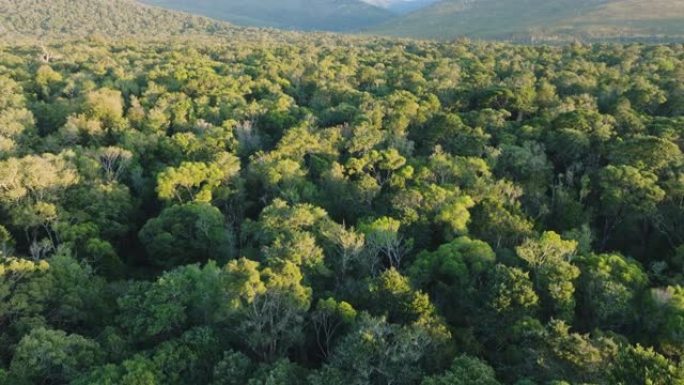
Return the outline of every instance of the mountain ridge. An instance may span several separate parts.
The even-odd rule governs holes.
[[[252,0],[230,0],[226,1],[212,0],[141,0],[141,3],[203,15],[241,25],[247,25],[261,27],[273,27],[286,29],[303,30],[349,31],[367,28],[390,20],[395,14],[389,10],[381,8],[360,0],[260,0],[256,2]]]
[[[412,12],[397,8],[409,4],[415,7],[436,0],[263,0],[255,4],[245,0],[229,0],[241,12],[234,12],[229,6],[210,13],[211,6],[220,0],[197,0],[191,3],[187,0],[0,0],[0,38],[31,37],[47,38],[84,37],[100,34],[109,37],[124,37],[162,38],[166,36],[209,35],[244,35],[246,31],[259,35],[262,27],[312,31],[357,32],[367,35],[446,40],[464,37],[487,40],[509,40],[525,42],[563,42],[577,39],[591,41],[684,41],[684,0],[441,0]],[[212,18],[172,10],[174,4],[194,4],[195,9],[185,10],[209,14]],[[275,39],[288,35],[285,31],[276,31],[271,34]],[[238,25],[257,27],[246,29]]]
[[[431,4],[435,3],[440,0],[362,0],[365,2],[372,5],[382,8],[387,9],[398,14],[406,14],[420,9],[428,6]]]
[[[489,39],[534,40],[567,40],[575,38],[594,39],[612,39],[654,37],[671,37],[684,38],[684,1],[676,0],[516,0],[509,1],[495,0],[442,0],[425,8],[367,30],[382,35],[435,39],[450,39],[462,37]]]

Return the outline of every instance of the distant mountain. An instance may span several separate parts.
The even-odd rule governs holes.
[[[392,11],[399,14],[403,14],[418,10],[425,7],[438,1],[439,0],[362,0],[369,4]]]
[[[424,38],[452,39],[457,37],[518,39],[565,40],[575,38],[598,39],[622,39],[664,37],[684,38],[684,0],[443,0],[425,8],[373,28],[371,32],[380,34]]]
[[[204,15],[242,25],[283,28],[287,29],[308,30],[348,31],[366,28],[389,20],[394,15],[391,11],[372,5],[360,0],[140,0],[144,3]]]
[[[155,37],[169,35],[210,34],[233,33],[238,29],[227,23],[182,13],[142,5],[131,0],[0,0],[0,38],[10,38],[14,36],[26,36],[33,37],[88,36],[94,34],[99,34],[110,37],[134,36]]]

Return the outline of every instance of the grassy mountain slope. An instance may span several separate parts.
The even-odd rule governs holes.
[[[476,38],[551,39],[586,38],[635,38],[661,36],[684,37],[684,1],[680,0],[443,0],[438,3],[374,28],[373,32],[382,34],[426,38],[454,38],[464,36]]]
[[[366,3],[360,0],[141,0],[143,3],[210,16],[214,18],[226,20],[236,24],[264,27],[273,27],[303,30],[316,30],[343,31],[364,28],[387,21],[393,16],[392,12]]]
[[[362,0],[365,2],[382,8],[387,9],[398,14],[403,14],[418,10],[438,1],[439,0]]]
[[[187,14],[142,5],[130,0],[0,0],[0,37],[10,38],[20,36],[38,37],[87,36],[95,33],[111,37],[136,36],[155,37],[167,35],[181,35],[214,33],[218,34],[234,32],[238,29],[226,23]]]

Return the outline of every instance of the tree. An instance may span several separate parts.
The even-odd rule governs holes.
[[[338,302],[332,297],[327,299],[318,301],[316,308],[312,315],[312,319],[316,335],[316,341],[323,357],[328,358],[334,342],[349,326],[353,324],[357,315],[357,311],[348,303],[343,301]]]
[[[643,219],[654,213],[658,204],[665,198],[665,192],[657,183],[659,178],[650,171],[642,171],[631,166],[617,166],[609,165],[600,171],[599,185],[601,190],[601,205],[605,218],[603,228],[603,237],[601,243],[602,248],[606,247],[609,239],[618,225],[627,218]]]
[[[627,95],[636,109],[652,114],[663,104],[667,101],[667,97],[665,93],[649,80],[641,76],[634,79],[630,89],[627,91]]]
[[[231,154],[225,153],[223,158],[214,163],[196,162],[183,162],[177,167],[168,167],[157,176],[157,191],[159,198],[165,201],[175,201],[180,204],[189,201],[202,202],[211,202],[218,188],[227,185],[231,178],[234,178],[240,169],[239,160]]]
[[[151,361],[160,374],[160,379],[163,384],[180,385],[193,383],[196,384],[208,384],[210,380],[214,362],[218,360],[220,350],[218,336],[210,327],[197,327],[186,332],[178,338],[164,342],[157,346],[151,356]]]
[[[46,381],[50,383],[66,383],[75,378],[80,373],[99,363],[102,359],[102,353],[100,347],[96,342],[76,334],[67,334],[63,331],[38,328],[33,330],[20,341],[18,345],[10,366],[9,378],[19,384],[32,384]]]
[[[257,370],[246,384],[249,385],[277,385],[281,384],[304,385],[306,377],[306,370],[300,366],[286,359],[281,359],[274,363],[269,365],[263,365]]]
[[[513,207],[507,207],[506,202],[499,197],[485,197],[473,210],[472,226],[469,229],[472,235],[492,245],[495,250],[512,247],[527,237],[532,236],[533,223],[524,216],[520,211],[519,204],[514,204]]]
[[[306,177],[307,174],[300,163],[294,160],[280,157],[276,154],[265,154],[260,152],[252,156],[249,172],[250,176],[258,187],[265,193],[265,200],[269,198],[278,197],[287,201],[295,203],[302,202],[315,195],[315,186]]]
[[[678,367],[663,356],[652,349],[637,345],[622,348],[613,369],[610,373],[612,381],[617,384],[626,385],[654,384],[663,385],[675,385],[684,382],[684,374],[681,367]]]
[[[215,366],[213,370],[213,381],[210,385],[245,385],[254,371],[254,365],[248,357],[242,353],[231,350],[223,352],[223,357]]]
[[[541,293],[542,304],[547,314],[568,321],[572,319],[575,305],[574,292],[575,292],[574,281],[580,274],[580,270],[572,263],[577,245],[576,241],[565,241],[557,234],[553,232],[544,232],[538,240],[529,239],[522,245],[516,248],[517,255],[526,262],[532,271],[536,289]]]
[[[228,284],[227,291],[230,300],[229,317],[237,318],[237,329],[248,347],[265,361],[271,362],[288,349],[301,341],[304,315],[309,308],[311,300],[311,289],[301,285],[302,276],[298,266],[286,261],[277,267],[258,270],[258,263],[243,259],[228,263],[226,280]]]
[[[68,145],[85,144],[83,145],[100,144],[106,140],[106,131],[101,121],[90,118],[84,115],[80,114],[78,115],[72,115],[68,117],[65,125],[60,128],[58,132],[59,140]]]
[[[484,154],[487,145],[491,136],[485,132],[482,128],[477,127],[473,128],[466,125],[463,121],[460,116],[452,113],[444,113],[440,112],[423,126],[411,132],[411,138],[419,143],[424,152],[431,152],[439,144],[445,151],[454,155],[469,156],[474,156],[478,157]]]
[[[116,90],[108,89],[99,89],[101,90],[91,91],[85,96],[84,111],[89,117],[102,121],[107,127],[112,128],[122,119],[124,107],[121,92]]]
[[[621,219],[627,214],[625,210],[633,211],[637,214],[646,214],[654,210],[656,204],[665,197],[663,190],[656,184],[657,178],[654,174],[646,171],[642,171],[630,166],[611,166],[606,167],[601,173],[601,185],[603,189],[603,193],[601,198],[605,205],[607,212]]]
[[[202,162],[184,162],[177,168],[168,168],[157,176],[157,192],[160,199],[169,201],[173,199],[180,203],[191,201],[202,202],[210,202],[212,199],[212,190],[220,185],[222,174],[220,169],[216,166],[208,165]]]
[[[420,179],[416,181],[415,185],[399,191],[392,196],[392,209],[398,213],[397,217],[401,221],[404,231],[412,234],[412,238],[416,246],[431,247],[436,244],[451,240],[458,236],[467,234],[471,218],[470,209],[475,205],[475,201],[469,196],[460,191],[458,187],[451,185],[441,185],[431,182],[432,175],[422,175]],[[422,168],[420,172],[425,173],[429,170]]]
[[[525,142],[522,146],[510,145],[505,144],[501,146],[502,152],[497,161],[496,171],[516,182],[523,186],[525,193],[524,199],[528,210],[535,213],[544,214],[546,209],[546,194],[550,184],[552,184],[553,168],[546,155],[545,150],[542,146],[535,142]]]
[[[586,335],[570,332],[570,326],[563,321],[553,320],[547,326],[544,341],[545,345],[541,350],[544,357],[539,358],[545,362],[547,367],[544,375],[550,378],[567,380],[572,383],[605,383],[609,381],[609,376],[606,370],[614,361],[619,349],[617,342],[608,335],[602,335],[599,331],[592,335]]]
[[[665,168],[681,164],[682,160],[682,153],[679,147],[674,143],[666,139],[652,136],[643,135],[634,137],[618,142],[610,153],[610,157],[613,162],[617,164],[625,164],[637,168],[642,171],[659,172]]]
[[[501,384],[495,379],[495,374],[493,369],[485,363],[475,358],[464,356],[459,356],[453,362],[449,370],[442,374],[425,378],[420,385],[496,385]]]
[[[363,276],[373,271],[375,258],[368,256],[366,252],[365,237],[363,233],[357,232],[354,228],[348,229],[341,225],[333,224],[323,229],[322,235],[326,242],[325,246],[327,253],[327,259],[326,263],[335,271],[336,287],[341,286],[344,281],[356,277]]]
[[[431,340],[428,334],[417,326],[401,326],[387,323],[384,319],[365,316],[359,321],[357,329],[342,339],[330,359],[329,368],[341,374],[348,381],[353,383],[380,384],[409,384],[413,383],[422,377],[421,363],[429,349]]]
[[[648,283],[648,277],[638,262],[632,259],[624,257],[618,254],[593,254],[579,259],[578,263],[582,272],[578,284],[579,297],[581,301],[579,308],[588,325],[597,326],[604,328],[617,329],[634,323],[641,296]]]
[[[371,285],[370,290],[372,297],[371,307],[376,314],[386,317],[389,322],[403,324],[408,324],[416,322],[427,322],[434,321],[436,317],[435,310],[427,295],[419,291],[413,289],[409,280],[394,268],[390,268],[377,277]]]
[[[41,235],[47,236],[52,246],[54,246],[52,230],[50,226],[57,218],[58,213],[56,203],[62,195],[66,189],[78,183],[80,177],[74,166],[70,161],[70,153],[62,153],[58,155],[48,154],[26,156],[22,158],[13,158],[0,162],[0,199],[5,207],[10,210],[13,225],[18,227],[25,231],[29,244],[37,244]]]
[[[72,381],[70,384],[77,385],[88,385],[96,383],[106,385],[117,385],[121,384],[132,385],[159,385],[163,384],[159,370],[149,358],[139,354],[132,357],[124,361],[120,365],[108,364],[97,367]]]
[[[160,267],[171,267],[185,263],[206,261],[213,258],[221,261],[225,261],[234,255],[234,237],[231,230],[226,226],[224,217],[218,209],[206,203],[198,202],[172,206],[163,210],[159,217],[150,219],[139,232],[139,237],[146,249],[152,263]]]
[[[24,103],[18,102],[16,103],[7,103],[11,104],[5,108],[0,107],[0,149],[3,149],[3,154],[0,158],[6,158],[15,154],[26,141],[29,138],[36,134],[35,125],[35,119],[31,111],[25,108]],[[9,90],[1,90],[4,92],[12,92]]]
[[[12,251],[13,251],[14,241],[11,234],[9,232],[4,226],[0,225],[0,259],[8,258],[11,257]]]
[[[500,264],[496,264],[489,288],[489,296],[488,303],[492,310],[496,313],[495,317],[509,324],[525,316],[533,316],[538,307],[539,303],[539,298],[537,294],[534,290],[532,281],[530,280],[529,273],[521,269]]]
[[[63,80],[63,76],[58,72],[52,69],[50,65],[44,64],[39,67],[36,71],[34,80],[35,82],[36,90],[40,96],[44,99],[49,98],[56,90],[60,84]]]
[[[461,322],[471,316],[471,312],[479,306],[473,300],[480,287],[486,273],[493,267],[496,257],[490,246],[480,240],[473,240],[467,237],[461,237],[443,245],[433,252],[422,251],[409,269],[409,274],[413,282],[420,288],[429,293],[430,297],[450,322]]]
[[[388,217],[382,217],[366,223],[362,223],[359,227],[360,231],[364,233],[369,253],[374,256],[380,256],[387,260],[388,265],[396,268],[400,267],[403,258],[411,246],[411,240],[405,241],[403,237],[399,232],[401,224],[398,220]]]
[[[131,340],[136,342],[163,341],[180,335],[194,326],[211,325],[221,322],[226,318],[224,306],[232,300],[237,300],[227,295],[228,290],[222,283],[222,271],[215,263],[211,262],[203,266],[191,265],[176,268],[161,275],[155,282],[135,281],[126,286],[117,300],[119,311],[117,315],[117,324],[129,335]]]
[[[275,199],[269,206],[265,207],[259,215],[258,221],[247,220],[243,225],[243,237],[254,241],[256,246],[260,247],[261,254],[259,258],[267,264],[276,265],[284,261],[288,261],[303,268],[308,272],[317,273],[323,273],[326,269],[324,265],[324,254],[321,245],[324,231],[332,225],[325,210],[310,204],[290,204],[280,199]]]
[[[406,180],[409,179],[413,171],[412,167],[406,164],[406,158],[400,154],[398,150],[394,148],[386,150],[373,150],[358,158],[350,157],[345,166],[348,173],[359,183],[363,184],[369,182],[364,182],[368,178],[372,178],[379,189],[394,187],[400,188],[404,186]]]
[[[3,361],[10,357],[12,352],[12,346],[16,344],[23,335],[33,327],[45,325],[45,320],[41,313],[44,311],[42,299],[46,296],[49,289],[39,285],[33,285],[36,279],[45,275],[49,267],[47,261],[40,261],[36,262],[17,258],[1,258],[0,263],[0,324],[1,328],[0,337],[2,341],[0,353]]]
[[[119,180],[130,166],[133,156],[132,152],[122,148],[113,146],[100,148],[97,154],[104,174],[105,180],[111,182]]]
[[[36,262],[15,258],[9,258],[0,261],[0,326],[3,330],[0,334],[0,339],[5,349],[0,350],[0,360],[11,353],[18,341],[27,333],[40,327],[45,327],[49,325],[67,330],[87,332],[96,328],[101,320],[106,318],[109,302],[104,293],[104,281],[95,275],[89,266],[80,264],[65,251],[60,249],[54,256],[47,260]]]
[[[80,263],[69,254],[68,250],[58,249],[56,253],[48,260],[49,268],[46,275],[37,279],[33,284],[33,288],[42,287],[46,294],[44,298],[34,298],[33,301],[42,301],[44,310],[43,314],[49,324],[61,327],[66,330],[79,330],[86,331],[90,328],[96,329],[100,322],[110,314],[112,303],[105,293],[105,282],[101,277],[96,275],[92,268],[88,264]]]
[[[134,194],[126,185],[119,183],[96,183],[80,185],[71,189],[69,194],[63,199],[66,220],[58,222],[55,226],[56,231],[64,243],[75,240],[79,237],[68,234],[71,227],[88,226],[96,227],[90,237],[97,237],[111,241],[115,241],[128,234],[132,226],[131,219],[135,214],[138,204],[134,198]]]
[[[672,355],[680,355],[683,353],[682,342],[684,338],[681,331],[684,324],[684,288],[680,286],[670,286],[663,288],[653,288],[647,301],[647,310],[651,316],[646,319],[646,324],[651,332],[655,340],[660,346],[661,350]]]

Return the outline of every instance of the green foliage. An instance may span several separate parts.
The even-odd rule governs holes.
[[[150,219],[140,231],[139,236],[150,256],[153,263],[159,266],[170,267],[185,263],[205,261],[211,258],[224,261],[233,256],[234,238],[231,229],[226,226],[224,217],[218,209],[206,203],[188,203],[180,205],[172,206],[163,210],[159,217]]]
[[[647,323],[650,324],[651,331],[653,335],[663,351],[670,354],[678,355],[682,354],[682,335],[681,330],[684,319],[684,289],[680,286],[669,286],[665,288],[657,288],[651,289],[651,295],[648,302],[648,308],[655,317],[649,318]]]
[[[589,324],[598,325],[608,328],[618,328],[635,322],[634,315],[639,304],[640,297],[648,282],[648,277],[638,262],[623,257],[617,254],[588,255],[579,261],[582,271],[579,290],[581,294],[583,303],[581,309],[591,310],[593,314],[587,314],[583,317]]]
[[[400,267],[403,258],[410,247],[411,241],[405,241],[399,231],[401,222],[390,217],[382,217],[366,223],[360,224],[359,229],[365,236],[367,246],[371,255],[379,257],[384,262],[386,261],[389,265],[396,268]]]
[[[306,384],[306,370],[286,359],[282,359],[270,365],[264,365],[258,369],[251,379],[247,383],[247,385],[272,385],[285,384],[302,385]]]
[[[400,41],[324,35],[273,34],[252,30],[226,41],[221,38],[115,42],[97,38],[37,47],[4,41],[0,51],[0,380],[8,384],[365,384],[505,383],[510,384],[676,384],[681,382],[684,306],[684,164],[681,108],[684,56],[681,45],[618,45],[520,46],[496,43]],[[202,24],[184,26],[190,33]]]
[[[622,350],[618,356],[614,369],[611,373],[611,380],[618,384],[633,385],[640,384],[658,384],[669,385],[680,384],[684,379],[684,374],[681,367],[676,366],[661,355],[651,349],[638,345],[635,347],[628,347]]]
[[[346,332],[349,326],[353,324],[357,316],[357,311],[348,303],[343,301],[338,302],[333,298],[329,298],[324,300],[319,300],[315,310],[312,314],[312,321],[314,325],[316,336],[316,341],[322,355],[326,358],[330,356],[330,351],[333,344],[340,334]]]
[[[413,382],[421,377],[420,363],[427,352],[430,344],[430,336],[418,327],[403,327],[386,323],[383,319],[379,319],[367,317],[360,321],[358,329],[348,334],[334,351],[330,361],[330,369],[342,378],[355,383],[363,383],[378,384],[387,383],[408,384]]]
[[[529,273],[518,268],[497,264],[494,269],[490,291],[490,305],[497,314],[497,317],[503,317],[515,319],[524,316],[533,315],[539,304],[539,299],[537,294],[534,290],[532,281],[530,280]]]
[[[634,215],[640,215],[652,213],[655,209],[657,203],[661,201],[664,197],[665,193],[657,184],[657,176],[650,172],[640,170],[630,166],[614,166],[610,165],[601,171],[602,201],[608,214],[619,218],[620,217],[627,214],[625,210]]]
[[[223,352],[223,357],[216,365],[213,370],[213,380],[212,385],[243,385],[247,382],[254,370],[253,364],[249,358],[240,352],[230,351]]]
[[[470,300],[481,289],[480,282],[488,270],[493,267],[496,257],[490,246],[484,242],[464,237],[460,237],[447,244],[442,245],[434,252],[425,251],[419,254],[409,270],[410,276],[417,286],[425,290],[434,302],[450,320],[455,321],[462,317],[465,309],[474,305]]]
[[[304,317],[310,306],[311,300],[311,289],[302,285],[302,273],[296,265],[286,262],[275,268],[265,268],[258,271],[258,263],[243,259],[229,262],[227,266],[228,293],[231,299],[230,312],[238,321],[237,328],[248,347],[256,354],[267,361],[271,361],[293,346],[301,342]]]
[[[421,385],[476,385],[496,385],[500,384],[496,379],[493,369],[478,359],[466,356],[461,356],[456,358],[447,372],[443,374],[429,377],[423,380]]]
[[[76,377],[79,373],[97,364],[103,357],[99,346],[96,342],[75,334],[68,335],[62,331],[38,328],[33,330],[23,338],[18,345],[10,366],[9,378],[19,384],[31,384],[39,382],[65,383]]]
[[[541,292],[543,301],[549,301],[546,305],[557,318],[568,320],[572,319],[575,303],[574,294],[575,290],[574,281],[580,274],[580,270],[572,262],[573,256],[576,250],[577,242],[564,240],[557,234],[553,232],[546,232],[537,240],[528,240],[516,249],[518,256],[528,264],[534,274],[535,288]]]

